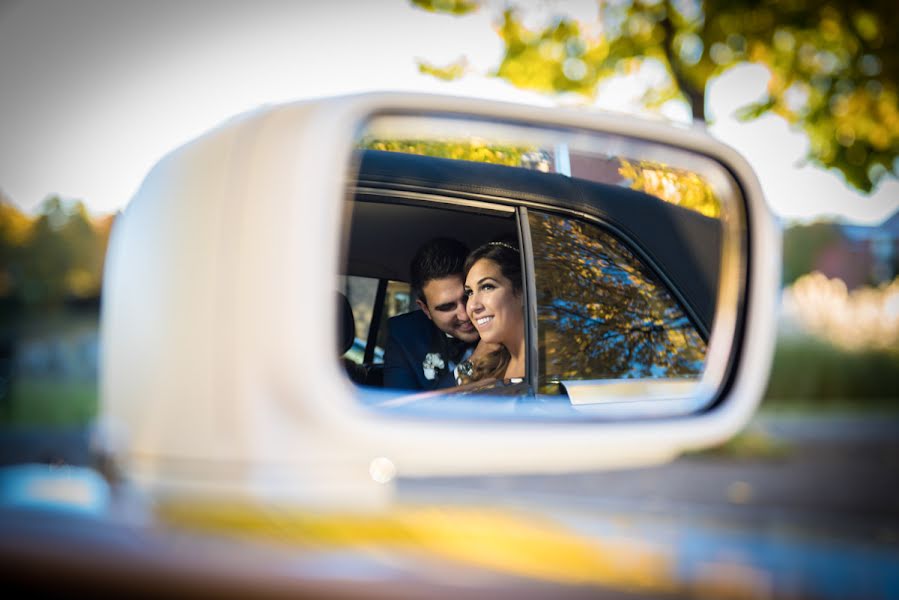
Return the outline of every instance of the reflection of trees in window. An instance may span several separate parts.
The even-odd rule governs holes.
[[[706,216],[716,218],[720,216],[721,211],[719,199],[707,181],[697,173],[650,161],[641,161],[631,162],[622,158],[619,174],[629,181],[632,189],[645,192],[665,201],[696,211]]]
[[[703,367],[706,345],[682,310],[661,283],[635,256],[613,237],[595,226],[565,218],[531,211],[529,215],[536,273],[538,320],[542,379],[546,381],[572,379],[631,378],[656,378],[700,375]]]
[[[541,150],[537,147],[489,143],[475,139],[457,140],[401,139],[377,139],[366,135],[358,144],[359,148],[403,153],[496,164],[542,170],[540,161],[535,164],[535,156],[539,156]]]

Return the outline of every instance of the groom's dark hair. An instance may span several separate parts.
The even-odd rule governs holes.
[[[413,293],[417,298],[424,302],[426,301],[423,292],[423,287],[431,280],[462,274],[465,260],[469,249],[461,242],[454,239],[441,237],[432,239],[421,246],[417,251],[410,264],[410,281]]]

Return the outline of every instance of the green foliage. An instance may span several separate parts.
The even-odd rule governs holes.
[[[766,97],[761,104],[804,130],[811,142],[809,159],[820,166],[839,169],[849,183],[868,192],[887,171],[896,171],[894,162],[899,151],[899,105],[896,86],[899,79],[899,41],[899,14],[894,3],[885,1],[825,3],[808,1],[776,2],[705,0],[706,20],[694,27],[711,52],[703,56],[701,68],[712,73],[737,62],[748,61],[765,64],[772,73]]]
[[[521,166],[523,157],[529,153],[534,152],[536,148],[492,144],[488,145],[473,140],[459,141],[419,140],[392,139],[388,140],[365,137],[359,142],[358,147],[364,149],[398,152],[458,160],[464,160],[497,164],[509,166]]]
[[[746,121],[755,119],[762,116],[776,106],[776,103],[773,99],[769,98],[761,102],[751,103],[742,107],[736,111],[736,117],[741,120]]]
[[[629,0],[600,3],[600,18],[596,28],[560,14],[544,27],[533,30],[524,25],[522,10],[514,6],[504,9],[497,29],[506,49],[494,74],[519,87],[550,93],[570,93],[594,100],[602,82],[610,76],[631,73],[648,60],[664,65],[669,78],[642,99],[647,106],[656,106],[673,98],[683,98],[691,106],[695,119],[705,119],[705,92],[710,80],[736,64],[751,62],[764,64],[771,72],[766,97],[755,103],[749,98],[738,114],[747,120],[769,113],[778,114],[805,132],[810,141],[809,160],[822,167],[838,169],[851,185],[868,192],[888,171],[896,174],[899,151],[899,10],[888,0],[837,2],[757,0]]]
[[[5,403],[7,410],[2,416],[2,424],[21,426],[29,425],[52,426],[88,425],[95,417],[98,410],[98,390],[96,382],[55,381],[42,379],[20,377],[14,381]]]
[[[37,217],[33,218],[22,213],[9,203],[0,203],[0,257],[4,258],[0,270],[0,297],[16,299],[26,307],[39,309],[59,307],[67,297],[83,298],[99,296],[104,258],[112,218],[92,219],[81,201],[66,201],[54,196],[45,200]]]
[[[817,406],[854,400],[869,406],[875,403],[897,407],[899,403],[899,352],[890,352],[879,350],[845,351],[811,337],[789,337],[780,339],[776,348],[773,366],[764,400],[766,406],[789,403],[795,399],[812,399]]]
[[[795,225],[785,230],[783,237],[783,285],[790,285],[799,277],[815,270],[817,260],[823,250],[832,245],[838,243],[841,238],[841,233],[837,224],[828,222],[820,222],[807,225]]]
[[[505,45],[505,55],[494,74],[519,87],[548,93],[563,92],[572,92],[593,98],[600,79],[612,74],[614,67],[608,60],[609,54],[608,43],[603,39],[596,40],[588,39],[577,22],[567,19],[560,19],[540,32],[530,31],[524,26],[515,10],[507,9],[504,13],[499,33]]]
[[[480,2],[476,0],[410,0],[411,4],[416,7],[430,12],[450,14],[459,16],[471,13],[477,11],[480,7]]]
[[[743,461],[773,460],[774,461],[786,459],[790,456],[792,450],[791,446],[766,434],[762,431],[750,428],[743,431],[723,444],[706,449],[684,453],[688,457],[701,457],[715,459],[727,458]]]
[[[437,66],[422,60],[417,60],[418,68],[420,73],[433,76],[444,81],[450,81],[458,79],[464,76],[467,70],[468,65],[467,61],[464,57],[444,67]]]

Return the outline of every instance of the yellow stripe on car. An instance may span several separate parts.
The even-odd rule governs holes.
[[[379,516],[352,514],[319,514],[271,506],[178,503],[160,506],[157,514],[165,524],[188,530],[289,544],[301,548],[343,548],[361,551],[415,552],[420,560],[422,550],[433,556],[499,572],[569,584],[597,584],[624,589],[659,592],[674,592],[679,589],[671,556],[660,547],[635,539],[616,537],[601,541],[587,539],[551,520],[523,511],[502,511],[463,507],[401,507]]]

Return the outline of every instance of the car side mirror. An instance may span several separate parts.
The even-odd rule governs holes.
[[[102,312],[101,419],[104,442],[130,479],[158,496],[213,493],[327,506],[384,504],[396,475],[553,472],[650,464],[726,439],[746,424],[763,393],[772,356],[780,258],[780,238],[752,170],[738,154],[699,131],[614,116],[437,96],[372,94],[266,108],[233,120],[164,157],[153,169],[115,226],[107,261]],[[376,365],[391,358],[378,325],[413,303],[406,267],[415,247],[435,234],[462,237],[469,246],[511,237],[521,267],[520,290],[525,345],[522,384],[496,389],[402,391],[385,385]],[[356,335],[348,352],[374,376],[352,379],[338,360],[337,324],[346,318],[334,301],[335,288],[350,298]],[[712,216],[671,202],[688,194],[707,194]],[[448,360],[438,353],[430,370],[446,369]],[[371,300],[358,300],[366,278]],[[463,161],[440,155],[456,150]]]

